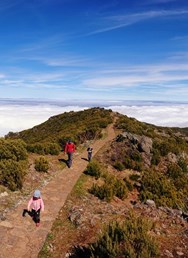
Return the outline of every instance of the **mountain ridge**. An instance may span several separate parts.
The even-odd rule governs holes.
[[[158,239],[161,244],[161,257],[165,257],[168,252],[174,257],[178,257],[179,248],[183,254],[182,257],[186,257],[186,235],[187,223],[181,218],[182,211],[187,213],[187,201],[185,197],[188,189],[187,172],[188,165],[187,161],[188,149],[186,135],[172,128],[160,127],[138,121],[110,110],[106,112],[102,109],[95,108],[88,111],[83,115],[83,113],[72,112],[65,114],[69,122],[69,131],[70,133],[71,123],[77,120],[80,124],[80,114],[82,114],[85,118],[90,115],[86,123],[90,120],[92,125],[98,126],[96,134],[88,137],[78,138],[80,132],[85,133],[85,126],[82,131],[74,129],[72,136],[77,132],[75,139],[78,145],[78,151],[82,156],[82,152],[89,144],[93,144],[98,139],[99,142],[103,142],[106,136],[104,132],[105,128],[114,120],[114,126],[115,134],[95,156],[91,164],[91,168],[87,167],[86,172],[84,175],[88,181],[84,187],[86,195],[71,200],[68,197],[65,207],[63,219],[69,221],[70,217],[72,219],[68,227],[73,223],[78,223],[77,234],[81,234],[85,241],[74,240],[80,247],[87,246],[90,242],[87,236],[92,236],[93,242],[97,238],[92,233],[92,227],[94,229],[98,220],[95,214],[97,210],[92,210],[91,205],[89,211],[94,219],[93,223],[89,226],[78,220],[74,220],[75,211],[84,221],[86,218],[80,211],[79,206],[85,211],[87,208],[86,203],[91,202],[100,212],[106,224],[105,214],[110,215],[109,210],[109,206],[113,210],[113,214],[118,214],[122,219],[126,217],[129,209],[136,211],[138,216],[142,212],[147,219],[152,212],[153,218],[157,218],[158,227],[152,232]],[[165,235],[169,229],[171,242],[173,238],[173,228],[169,225],[174,219],[176,222],[174,228],[177,234],[184,230],[181,239],[182,243],[176,246],[168,245],[168,240]],[[55,220],[51,233],[54,237],[54,241],[48,242],[48,237],[44,246],[48,246],[48,255],[61,255],[49,246],[53,246],[59,248],[62,243],[53,230],[57,222]],[[63,154],[61,152],[57,155],[47,155],[43,154],[50,162],[51,166],[59,169],[59,173],[63,169],[64,165],[60,158]],[[29,153],[29,168],[31,176],[27,182],[38,179],[38,175],[33,166],[35,158],[42,154]],[[69,243],[65,253],[69,252],[73,253],[73,247]],[[10,136],[6,138],[10,146],[16,137],[11,138]],[[156,213],[161,213],[162,218],[166,220],[162,223]],[[56,116],[49,119],[48,121],[57,123]],[[90,168],[93,174],[98,167],[97,174],[91,177]],[[57,219],[61,225],[61,210]],[[154,207],[147,204],[148,200],[152,200]],[[96,115],[97,119],[93,122],[91,114]],[[174,214],[176,214],[166,219],[168,212]],[[87,229],[85,234],[82,230],[83,226]],[[167,229],[164,235],[163,230],[163,225]],[[39,175],[44,178],[49,175],[41,174]],[[4,187],[3,191],[11,195]],[[97,225],[96,232],[101,228]],[[71,136],[67,134],[64,140]],[[102,211],[103,203],[106,208]],[[64,231],[59,227],[60,233]],[[72,119],[68,119],[69,114]],[[42,145],[47,143],[42,141]],[[55,142],[59,145],[59,140]],[[54,169],[52,173],[57,173]],[[161,206],[165,211],[161,211]],[[179,223],[181,223],[181,227],[179,229]],[[165,249],[165,244],[169,247]],[[108,117],[100,117],[105,115]],[[177,214],[174,210],[178,210]]]

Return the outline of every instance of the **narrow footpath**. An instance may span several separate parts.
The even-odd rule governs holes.
[[[60,173],[58,172],[56,176],[46,185],[41,189],[42,195],[45,205],[45,211],[41,213],[41,223],[40,227],[36,227],[30,216],[22,217],[22,212],[27,206],[28,200],[23,202],[14,209],[9,212],[6,217],[6,220],[0,222],[0,258],[26,258],[37,258],[38,254],[42,247],[45,241],[46,237],[52,226],[54,221],[57,216],[59,211],[63,206],[66,200],[68,195],[71,191],[80,176],[86,167],[88,163],[83,158],[87,158],[87,151],[85,150],[82,154],[78,153],[74,155],[73,164],[72,168],[67,168],[62,169]],[[115,137],[115,133],[113,129],[113,125],[109,125],[107,128],[107,136],[103,139],[98,140],[92,144],[93,148],[93,155],[95,155],[107,142],[111,140]]]

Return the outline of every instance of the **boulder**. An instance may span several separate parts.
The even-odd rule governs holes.
[[[146,204],[150,207],[156,207],[156,205],[154,201],[153,200],[149,200],[149,198],[146,202]]]
[[[150,154],[151,150],[152,150],[152,146],[153,142],[151,138],[144,136],[142,136],[138,144],[139,151],[144,152],[148,154]]]
[[[148,137],[143,135],[143,136],[138,135],[127,132],[122,132],[124,133],[120,134],[116,137],[116,141],[119,142],[121,142],[125,140],[129,140],[132,144],[137,146],[137,148],[140,152],[144,152],[148,154],[150,154],[151,150],[152,150],[152,146],[153,142],[151,138]]]

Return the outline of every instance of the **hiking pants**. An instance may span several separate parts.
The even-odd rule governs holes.
[[[88,152],[88,161],[91,161],[92,156],[92,152]]]
[[[67,163],[68,167],[71,167],[72,165],[73,152],[68,152],[67,155],[68,155],[68,159]]]
[[[40,209],[37,211],[33,209],[32,208],[31,214],[35,223],[40,223]]]

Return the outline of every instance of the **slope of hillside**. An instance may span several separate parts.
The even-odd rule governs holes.
[[[45,173],[35,171],[32,162],[30,165],[30,176],[28,180],[24,182],[24,186],[21,197],[18,201],[15,206],[8,210],[4,208],[3,216],[0,216],[0,247],[1,249],[0,258],[9,258],[13,256],[16,258],[24,258],[26,255],[31,258],[36,258],[39,251],[44,241],[47,234],[50,230],[53,222],[57,216],[58,212],[63,205],[67,197],[80,175],[87,165],[87,156],[86,145],[84,148],[81,152],[78,150],[73,159],[73,165],[70,170],[68,167],[63,166],[66,157],[62,152],[61,156],[50,156],[51,170],[49,176]],[[40,188],[45,205],[45,209],[41,216],[41,226],[36,228],[35,224],[30,216],[22,217],[23,208],[24,210],[27,206],[27,202],[36,188]],[[103,136],[102,138],[91,143],[94,149],[93,153],[95,154],[106,142],[114,138],[114,133],[112,129],[112,124],[102,131]],[[7,201],[10,202],[10,193],[6,191],[6,196],[4,191],[4,195],[0,196],[0,202],[2,203],[5,197],[8,197]],[[27,189],[27,196],[23,195]]]
[[[70,137],[77,142],[79,156],[84,151],[86,157],[86,147],[98,138],[101,145],[106,144],[96,155],[85,171],[81,171],[78,169],[87,165],[80,166],[81,160],[86,163],[85,157],[76,157],[77,161],[75,171],[84,172],[73,192],[67,200],[66,204],[60,211],[57,219],[50,215],[50,226],[55,221],[43,247],[39,257],[92,257],[89,248],[91,243],[100,250],[101,245],[114,254],[113,258],[122,256],[128,245],[133,257],[180,257],[187,258],[188,248],[187,242],[188,236],[188,230],[186,218],[188,210],[188,201],[187,197],[188,187],[188,144],[186,134],[176,128],[160,127],[138,121],[108,110],[94,108],[84,111],[67,113],[53,117],[44,123],[35,127],[16,134],[11,133],[1,142],[0,171],[0,181],[2,185],[2,175],[11,180],[16,179],[13,165],[7,173],[3,173],[6,164],[15,164],[21,158],[20,154],[25,152],[25,146],[38,144],[55,143],[63,147],[63,142]],[[14,213],[17,205],[19,210],[20,199],[24,199],[37,187],[45,188],[51,180],[53,186],[52,193],[56,187],[53,182],[60,186],[61,192],[66,191],[66,197],[68,192],[65,188],[65,183],[53,179],[61,173],[65,166],[65,157],[61,152],[57,155],[43,155],[48,160],[50,167],[48,173],[36,172],[34,164],[38,154],[28,153],[29,168],[21,175],[25,175],[22,188],[13,193],[6,188],[6,184],[0,188],[1,220],[1,235],[6,231],[15,231],[11,225],[15,223],[14,218],[18,218],[21,223],[20,213],[9,217],[6,213]],[[98,241],[98,234],[105,224],[112,222],[124,223],[127,219],[130,224],[122,227],[118,226],[118,232],[124,232],[123,235],[127,235],[126,226],[131,228],[132,243],[124,241],[119,243],[109,238],[108,232]],[[103,129],[114,120],[114,129],[113,136],[107,142]],[[141,224],[141,229],[143,241],[139,248],[135,247],[140,236],[131,217]],[[48,213],[44,214],[45,225],[49,228],[49,218]],[[144,253],[143,245],[148,245],[147,251],[151,252],[149,256]],[[140,215],[152,224],[148,224],[143,220],[139,219]],[[41,235],[48,234],[43,226]],[[49,188],[44,194],[47,201]],[[50,214],[50,204],[47,203],[47,210]],[[143,256],[136,256],[138,251]],[[116,231],[114,224],[111,229]],[[38,234],[33,230],[31,234]],[[69,175],[74,177],[74,172]],[[104,241],[107,235],[108,241]],[[23,159],[27,159],[26,154]],[[64,172],[69,172],[66,168]],[[27,222],[27,227],[31,224]],[[23,227],[19,225],[19,230]],[[26,229],[23,234],[27,234]],[[131,246],[134,241],[135,246]]]
[[[116,133],[116,138],[107,144],[98,152],[93,161],[87,168],[67,200],[65,206],[61,209],[43,248],[38,257],[63,257],[86,258],[97,257],[96,254],[100,253],[100,257],[179,257],[188,258],[188,227],[186,216],[188,209],[188,201],[187,197],[188,185],[188,153],[186,137],[183,133],[177,133],[177,129],[157,127],[156,126],[147,124],[117,114],[115,127]],[[123,233],[123,229],[111,228],[110,230],[104,229],[104,225],[113,222],[124,223],[128,220],[131,223],[127,226],[131,228],[131,232],[126,231]],[[128,238],[132,237],[131,243],[123,239],[123,235],[120,242],[117,241],[118,235],[111,239],[112,235],[117,233],[119,229],[122,235],[123,234],[128,234]],[[133,228],[138,218],[141,224],[139,226],[140,236],[136,235],[137,229]],[[149,244],[153,251],[148,249],[149,254],[144,252],[141,246]],[[140,218],[145,219],[151,226],[147,225]],[[139,240],[142,243],[139,248]],[[148,230],[147,235],[143,235]],[[103,236],[101,236],[100,232],[103,232]],[[148,234],[151,238],[147,239]],[[142,235],[142,239],[138,238]]]
[[[106,110],[102,108],[92,108],[87,110],[76,112],[70,111],[72,112],[66,112],[62,114],[51,117],[45,122],[30,129],[22,131],[18,133],[9,133],[5,138],[20,138],[29,144],[44,143],[57,143],[61,144],[64,139],[71,138],[75,141],[79,143],[83,142],[87,140],[93,139],[100,136],[100,133],[103,127],[104,129],[108,124],[112,122],[111,112],[110,110]]]

